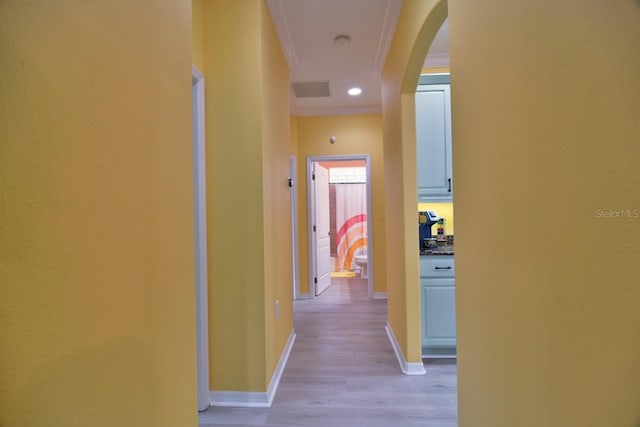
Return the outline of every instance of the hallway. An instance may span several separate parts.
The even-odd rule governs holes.
[[[457,412],[456,365],[451,361],[428,361],[426,376],[406,376],[402,374],[384,329],[386,321],[386,300],[373,300],[368,298],[366,281],[359,279],[332,279],[332,286],[320,296],[311,300],[294,301],[294,323],[297,337],[277,393],[271,408],[211,408],[200,414],[200,427],[276,426],[352,427],[359,426],[388,427],[457,427]]]

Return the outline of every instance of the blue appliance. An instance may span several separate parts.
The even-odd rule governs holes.
[[[433,237],[431,229],[433,225],[437,223],[441,219],[436,212],[432,210],[426,211],[419,211],[418,214],[419,236],[419,249],[423,249],[426,248],[425,244],[425,240]]]

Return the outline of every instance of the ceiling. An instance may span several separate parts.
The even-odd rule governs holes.
[[[296,91],[290,90],[291,113],[297,116],[370,113],[381,113],[381,73],[403,0],[266,0],[268,4],[290,72],[290,81],[296,85]],[[425,62],[426,66],[448,66],[448,25],[446,21],[434,41]],[[349,96],[346,91],[352,87],[360,87],[363,92],[358,96]],[[347,36],[349,40],[344,43],[337,43],[335,38],[342,35]],[[299,89],[308,89],[306,98],[304,91]]]

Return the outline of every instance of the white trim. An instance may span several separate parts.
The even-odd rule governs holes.
[[[298,299],[309,299],[311,298],[309,293],[298,293]]]
[[[317,264],[316,257],[317,244],[313,230],[313,225],[315,222],[316,215],[315,190],[315,183],[313,182],[314,166],[310,158],[307,158],[306,163],[307,199],[307,213],[308,269],[308,280],[309,298],[313,298],[316,297],[317,288],[316,277]]]
[[[373,292],[372,297],[374,299],[387,299],[387,292]]]
[[[284,55],[290,70],[299,62],[298,59],[288,23],[284,6],[282,0],[266,0],[276,32],[278,35]]]
[[[258,392],[210,391],[210,406],[227,407],[254,407],[259,408],[270,407],[270,406],[266,392]]]
[[[192,65],[192,97],[193,155],[194,173],[193,177],[194,193],[194,223],[196,270],[196,309],[197,359],[198,410],[205,410],[209,404],[208,392],[209,388],[209,377],[208,300],[207,244],[206,199],[205,133],[204,76],[196,67]]]
[[[407,362],[400,346],[398,342],[391,326],[388,320],[385,329],[386,331],[402,371],[406,375],[425,375],[426,373],[423,363],[411,363]]]
[[[312,203],[312,164],[318,162],[343,161],[364,160],[365,164],[367,180],[366,186],[367,202],[367,243],[368,265],[368,276],[367,281],[369,298],[374,298],[373,286],[374,280],[374,255],[373,246],[374,242],[373,229],[372,191],[371,158],[370,154],[356,154],[354,155],[314,156],[309,156],[306,158],[307,172],[307,195],[308,241],[309,245],[308,249],[309,261],[309,298],[315,298],[313,286],[314,272],[314,258],[312,253],[313,247],[312,216],[314,207]]]
[[[210,405],[223,407],[271,407],[281,378],[295,341],[296,335],[293,328],[275,369],[266,392],[246,392],[224,391],[210,391]]]
[[[204,79],[204,76],[195,65],[192,65],[192,84]]]
[[[372,177],[371,160],[368,154],[365,161],[367,184],[366,182],[367,206],[367,258],[368,256],[367,276],[368,294],[369,298],[374,298],[374,283],[375,263],[373,245],[373,231],[374,231],[372,218],[374,217],[372,201],[372,184],[373,182]]]
[[[291,110],[291,115],[296,116],[331,116],[344,115],[367,114],[382,114],[382,109],[381,105],[357,106],[329,107],[314,107],[308,106],[292,105]]]
[[[298,199],[297,166],[297,157],[292,155],[290,157],[290,178],[291,182],[290,193],[291,211],[292,241],[292,272],[293,300],[299,299],[299,285],[300,281],[299,276],[299,252],[298,248],[299,244],[298,235],[298,214],[297,203]]]
[[[293,328],[285,345],[280,358],[272,376],[271,380],[267,389],[267,394],[268,398],[269,406],[271,406],[281,379],[283,373],[287,363],[295,341],[296,337],[295,331]]]
[[[381,75],[386,59],[402,5],[402,0],[390,0],[387,4],[383,21],[382,31],[380,37],[374,61],[372,68],[372,72],[376,75]]]

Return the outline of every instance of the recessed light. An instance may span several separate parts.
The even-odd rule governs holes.
[[[362,89],[358,87],[353,87],[348,90],[348,94],[352,96],[356,96],[361,94],[362,93]]]

